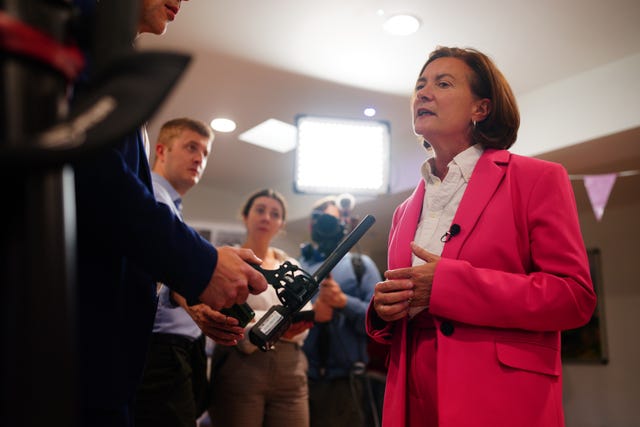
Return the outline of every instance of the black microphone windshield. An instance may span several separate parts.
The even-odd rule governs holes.
[[[459,234],[461,230],[461,228],[457,223],[456,225],[455,223],[451,225],[449,230],[442,236],[440,240],[444,243],[448,242],[451,238]]]

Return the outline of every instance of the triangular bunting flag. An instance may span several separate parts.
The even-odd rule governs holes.
[[[610,193],[618,175],[617,173],[608,173],[610,174],[588,175],[584,175],[584,184],[594,212],[597,221],[600,221],[603,215]]]

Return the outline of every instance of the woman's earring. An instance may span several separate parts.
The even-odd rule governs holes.
[[[472,120],[473,127],[475,130],[477,123],[475,120]]]

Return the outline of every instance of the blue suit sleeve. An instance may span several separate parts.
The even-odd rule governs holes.
[[[217,262],[217,250],[174,215],[168,207],[156,201],[148,183],[142,181],[141,176],[148,175],[148,165],[146,159],[130,155],[137,145],[130,138],[120,146],[101,153],[93,159],[83,161],[76,166],[76,186],[78,202],[78,226],[83,228],[102,250],[121,254],[156,280],[165,283],[188,299],[196,299],[208,284]]]

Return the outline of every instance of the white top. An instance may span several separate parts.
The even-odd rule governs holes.
[[[472,146],[455,156],[448,165],[448,171],[442,182],[433,172],[433,151],[429,149],[430,155],[420,168],[425,184],[425,195],[420,220],[413,240],[421,247],[434,254],[441,255],[444,245],[441,238],[449,231],[456,212],[466,189],[474,168],[484,149],[477,144]],[[423,265],[425,261],[412,254],[412,266]],[[427,307],[411,307],[409,316],[413,316]]]
[[[273,286],[269,285],[267,290],[257,295],[250,294],[246,302],[251,306],[255,313],[254,321],[250,322],[245,328],[245,334],[243,339],[238,342],[237,347],[243,352],[249,354],[258,350],[258,347],[251,343],[249,339],[249,331],[266,313],[273,305],[282,305]],[[271,248],[274,252],[275,259],[281,264],[287,261],[299,266],[299,263],[294,258],[288,257],[284,251],[276,248]],[[305,339],[308,334],[308,329],[290,339],[281,338],[282,341],[294,342],[302,346]],[[313,305],[309,302],[302,308],[305,310],[311,310]]]

